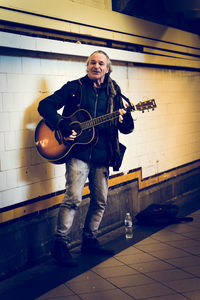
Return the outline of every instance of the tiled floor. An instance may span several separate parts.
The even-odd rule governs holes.
[[[200,209],[190,215],[194,218],[193,222],[187,223],[175,224],[149,232],[147,236],[140,240],[126,241],[124,237],[120,237],[110,243],[118,252],[115,256],[107,259],[93,256],[89,258],[79,254],[75,253],[81,262],[81,266],[74,270],[56,266],[54,262],[50,260],[20,275],[15,276],[5,281],[0,289],[0,300],[16,299],[54,300],[127,300],[131,299],[166,300],[181,300],[185,299],[200,300]],[[125,250],[120,250],[119,244],[126,244]],[[136,235],[140,235],[140,230]]]

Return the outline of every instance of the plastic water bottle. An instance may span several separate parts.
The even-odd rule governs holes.
[[[132,218],[130,214],[131,213],[126,213],[125,219],[124,221],[125,229],[125,233],[126,239],[134,238],[133,237],[133,227]]]

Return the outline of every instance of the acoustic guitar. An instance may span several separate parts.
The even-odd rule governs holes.
[[[71,116],[67,117],[62,117],[67,120],[70,127],[78,133],[74,141],[69,141],[64,138],[59,130],[51,130],[46,123],[43,118],[38,124],[35,131],[35,144],[38,151],[41,156],[46,159],[50,162],[56,164],[60,164],[66,161],[67,157],[71,155],[70,154],[72,148],[78,145],[90,144],[94,140],[95,136],[95,126],[103,123],[108,122],[118,117],[120,113],[116,111],[94,118],[92,118],[88,111],[83,109],[76,110]],[[126,108],[126,111],[134,111],[138,110],[143,112],[150,109],[154,110],[156,104],[154,98],[146,101],[140,102],[136,105],[132,105]]]

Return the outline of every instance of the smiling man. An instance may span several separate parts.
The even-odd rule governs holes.
[[[111,63],[108,56],[101,52],[95,52],[88,58],[87,63],[87,72],[88,76],[94,83],[94,87],[99,88],[104,81],[105,75],[106,74],[111,72]]]
[[[69,251],[69,245],[70,241],[69,234],[76,212],[82,200],[82,193],[87,178],[89,179],[90,197],[90,203],[86,217],[83,230],[81,251],[85,254],[112,255],[113,251],[101,247],[97,239],[98,231],[107,203],[108,189],[109,167],[113,167],[114,170],[119,170],[122,160],[124,148],[119,142],[118,131],[127,134],[133,131],[134,125],[133,120],[130,114],[125,112],[122,100],[119,94],[120,89],[116,82],[111,79],[110,74],[112,70],[111,62],[107,54],[100,50],[91,54],[87,61],[87,75],[79,79],[67,82],[63,87],[52,95],[42,100],[39,104],[38,110],[40,114],[45,120],[51,129],[59,131],[63,138],[68,143],[76,143],[82,133],[82,140],[86,139],[84,143],[78,143],[72,149],[69,156],[66,156],[64,162],[66,165],[66,192],[58,214],[57,229],[55,235],[55,241],[52,253],[53,257],[59,262],[67,266],[77,266]],[[82,122],[81,109],[88,112],[91,118],[97,118],[119,110],[119,117],[106,120],[93,128],[94,137],[87,140],[87,134],[91,135],[91,129],[86,129],[77,134],[76,130],[69,121],[71,114],[75,116],[78,111],[80,119],[75,122]],[[62,117],[57,111],[64,107]]]

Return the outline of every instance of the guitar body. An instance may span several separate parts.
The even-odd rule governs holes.
[[[88,144],[92,142],[95,136],[95,131],[94,127],[84,129],[84,122],[88,122],[88,121],[92,120],[91,116],[85,109],[79,109],[75,113],[68,117],[64,117],[68,122],[71,128],[77,132],[77,138],[73,141],[66,141],[62,136],[60,130],[51,130],[47,125],[43,119],[39,122],[36,128],[35,133],[35,141],[36,147],[40,155],[49,161],[56,164],[60,164],[64,162],[74,146]]]

